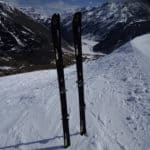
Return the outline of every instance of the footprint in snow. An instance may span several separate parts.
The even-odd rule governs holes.
[[[126,118],[126,119],[128,123],[128,127],[133,131],[137,131],[137,127],[136,124],[133,119],[129,116],[127,117]]]
[[[132,96],[128,98],[125,100],[128,102],[135,102],[136,101],[136,97]]]
[[[125,77],[121,79],[121,80],[125,82],[129,79]]]

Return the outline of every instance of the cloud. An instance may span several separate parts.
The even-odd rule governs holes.
[[[35,8],[40,8],[44,10],[45,9],[49,9],[57,11],[67,11],[71,10],[71,11],[79,7],[76,3],[72,3],[75,0],[71,0],[71,3],[69,3],[69,1],[61,0],[5,0],[3,1],[8,2],[16,6],[26,7],[31,6]]]
[[[73,10],[79,7],[78,5],[73,5],[65,2],[61,0],[53,2],[47,4],[47,7],[52,9],[61,10]]]
[[[16,4],[14,5],[18,4],[18,0],[0,0],[3,1],[7,3]]]

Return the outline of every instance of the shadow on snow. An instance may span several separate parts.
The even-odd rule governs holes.
[[[21,146],[26,146],[39,143],[40,144],[46,144],[50,141],[57,140],[55,139],[63,138],[63,136],[57,136],[52,138],[46,139],[35,141],[24,143],[20,143],[15,145],[11,145],[2,147],[0,147],[0,149],[5,149],[16,148],[16,149],[20,147]],[[59,145],[61,146],[56,146],[44,148],[32,149],[35,150],[55,150],[59,149],[64,148],[63,145]],[[75,133],[70,135],[71,136],[75,136],[81,133]]]

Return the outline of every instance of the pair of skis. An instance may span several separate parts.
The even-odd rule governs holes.
[[[60,20],[60,16],[59,14],[55,14],[52,16],[51,25],[51,30],[53,43],[55,54],[56,63],[58,79],[60,95],[61,103],[62,121],[63,125],[64,141],[64,147],[66,148],[71,145],[70,144],[69,122],[69,116],[67,111],[67,107],[66,92],[64,74],[63,65],[63,61],[61,45],[61,37]],[[81,34],[81,20],[82,16],[80,12],[78,12],[74,14],[72,25],[73,31],[74,44],[75,50],[76,63],[77,71],[77,79],[79,95],[79,100],[80,120],[80,134],[82,135],[86,134],[86,130],[85,111],[84,92],[83,70],[82,61],[82,53]]]

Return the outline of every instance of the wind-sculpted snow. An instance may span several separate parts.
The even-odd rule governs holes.
[[[65,69],[65,74],[67,90],[67,97],[70,125],[71,141],[72,145],[67,150],[149,150],[150,146],[150,98],[150,81],[149,79],[150,69],[146,70],[142,67],[146,64],[150,66],[150,62],[143,58],[149,57],[150,44],[149,40],[150,35],[145,35],[134,40],[121,47],[111,54],[97,60],[84,63],[85,93],[87,128],[87,136],[79,136],[79,120],[78,97],[76,81],[76,67],[74,66]],[[48,70],[46,71],[42,71],[5,77],[0,78],[0,130],[0,149],[21,150],[33,149],[36,150],[44,150],[48,149],[53,150],[61,150],[63,142],[62,129],[62,123],[60,109],[60,104],[56,70]],[[139,41],[141,42],[139,46]]]

